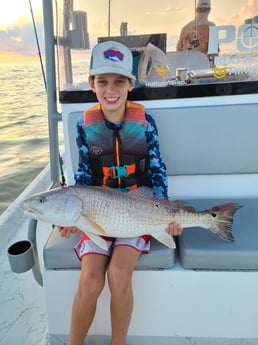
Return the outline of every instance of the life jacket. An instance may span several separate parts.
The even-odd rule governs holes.
[[[109,124],[104,120],[100,105],[98,104],[84,112],[84,128],[87,139],[89,154],[90,164],[92,171],[93,185],[101,185],[124,190],[131,190],[143,185],[151,186],[150,180],[147,173],[148,169],[148,150],[145,133],[147,123],[143,106],[127,100],[126,107],[125,119],[119,128],[114,124]]]

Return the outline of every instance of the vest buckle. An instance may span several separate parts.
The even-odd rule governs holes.
[[[110,169],[110,174],[112,178],[119,178],[126,177],[128,176],[127,169],[127,165],[123,165],[125,166],[111,166]]]

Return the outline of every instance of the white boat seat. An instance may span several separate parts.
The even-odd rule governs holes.
[[[257,132],[258,122],[256,105],[250,105],[248,114],[243,105],[226,105],[227,111],[225,115],[225,105],[219,106],[204,106],[196,107],[193,115],[193,109],[185,107],[175,108],[149,108],[148,110],[155,119],[158,127],[161,150],[167,169],[169,176],[193,175],[250,174],[258,174],[258,161],[257,157],[258,137]],[[83,113],[82,111],[73,111],[63,115],[65,153],[66,175],[67,184],[74,184],[74,175],[78,166],[78,149],[76,143],[76,123]]]
[[[239,270],[258,270],[258,264],[258,199],[253,198],[251,199],[233,199],[243,207],[234,215],[233,230],[234,242],[230,243],[225,242],[207,230],[200,228],[192,228],[186,229],[178,240],[178,247],[181,263],[184,268],[192,269]],[[207,208],[232,201],[228,199],[215,199],[209,200],[191,200],[190,204],[199,210],[203,210]]]
[[[249,104],[247,113],[245,105],[228,104],[225,111],[225,105],[195,106],[193,115],[193,108],[183,107],[173,107],[163,108],[161,103],[156,108],[151,106],[148,110],[156,120],[159,131],[160,143],[162,154],[167,166],[169,178],[169,197],[185,200],[190,199],[189,203],[201,209],[206,209],[217,204],[228,202],[238,202],[244,206],[236,214],[234,218],[233,232],[235,237],[235,243],[227,243],[206,231],[202,229],[185,230],[178,242],[179,257],[184,268],[209,269],[258,269],[258,235],[256,231],[258,223],[255,209],[258,193],[257,183],[258,179],[258,161],[257,156],[258,138],[257,134],[258,122],[255,104]],[[67,170],[67,184],[73,184],[73,176],[78,164],[78,151],[75,139],[75,128],[77,120],[82,115],[82,111],[71,111],[63,115],[65,147],[65,159]],[[165,262],[170,257],[169,267],[174,267],[175,253],[170,251],[164,246],[160,246],[162,254],[156,254],[156,249],[151,255],[142,257],[137,267],[150,268],[165,268]],[[74,243],[57,238],[53,233],[45,247],[45,259],[47,267],[55,266],[48,257],[55,257],[53,252],[61,250],[67,251],[67,245],[73,247]],[[77,259],[71,248],[67,266],[77,267]],[[146,263],[141,266],[144,259]],[[155,255],[155,260],[150,259]],[[181,177],[183,181],[180,185]]]
[[[81,265],[73,249],[74,247],[80,239],[80,233],[72,235],[69,239],[61,238],[59,232],[55,230],[53,230],[45,246],[44,251],[44,260],[45,268],[50,269],[79,269]],[[173,268],[175,264],[175,250],[167,247],[162,244],[153,238],[151,241],[151,250],[149,254],[142,254],[137,264],[136,269],[146,270],[165,269]]]
[[[200,228],[191,228],[184,230],[182,236],[178,238],[177,245],[180,260],[183,267],[189,269],[256,270],[258,269],[258,199],[239,199],[233,199],[243,207],[234,216],[233,228],[234,242],[230,243],[225,242],[207,230]],[[80,268],[80,262],[75,254],[73,248],[80,238],[80,234],[74,234],[68,239],[61,238],[57,230],[53,230],[44,248],[44,260],[45,268],[50,269],[76,269]],[[167,269],[175,267],[176,258],[175,251],[163,245],[153,238],[151,239],[151,252],[147,255],[143,254],[137,264],[136,269],[146,270],[161,269]],[[228,199],[200,199],[196,200],[190,200],[189,204],[200,210],[232,201]]]

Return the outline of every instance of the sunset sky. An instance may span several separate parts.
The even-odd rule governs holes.
[[[141,33],[145,33],[152,29],[153,21],[158,28],[160,22],[160,27],[169,28],[170,34],[174,35],[175,41],[178,36],[181,27],[189,21],[193,19],[194,13],[194,0],[165,0],[157,2],[157,0],[150,0],[146,1],[132,0],[123,3],[123,13],[121,13],[121,3],[117,0],[111,0],[111,18],[115,23],[117,29],[122,21],[128,22],[130,33],[136,34]],[[32,23],[29,0],[7,0],[0,12],[0,62],[34,59],[38,55]],[[258,0],[211,0],[212,8],[209,19],[219,25],[230,24],[241,25],[245,19],[258,14]],[[90,34],[98,35],[102,35],[106,33],[107,23],[108,0],[74,0],[74,4],[80,9],[86,10],[88,14],[88,24]],[[42,13],[42,0],[31,0],[37,27],[39,37],[42,49],[44,48],[43,36]],[[79,6],[80,2],[84,7]],[[102,27],[98,24],[102,22]]]
[[[0,62],[5,62],[18,60],[35,58],[37,56],[37,52],[35,42],[35,38],[32,24],[30,8],[28,0],[7,0],[2,8],[0,12]],[[43,39],[42,30],[42,0],[32,0],[31,2],[33,7],[34,15],[36,19],[41,41]]]

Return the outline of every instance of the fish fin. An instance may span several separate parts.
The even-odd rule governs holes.
[[[192,206],[186,205],[188,204],[184,201],[178,200],[172,200],[174,201],[170,201],[170,206],[172,206],[172,208],[175,208],[178,209],[176,208],[180,209],[178,208],[185,210],[183,211],[192,212],[196,212],[196,211]]]
[[[101,236],[101,235],[105,236],[107,235],[105,231],[101,226],[97,224],[86,216],[81,216],[78,225],[78,227],[87,234],[88,237],[100,247],[105,250],[107,250],[107,246],[106,242]]]
[[[241,208],[241,205],[234,203],[230,203],[228,204],[220,205],[212,208],[208,211],[212,216],[213,217],[210,228],[208,228],[220,238],[228,242],[230,242],[234,241],[234,238],[232,234],[232,229],[233,217],[236,211],[240,208]]]
[[[98,235],[92,233],[88,233],[87,231],[87,236],[95,243],[101,248],[105,250],[107,250],[108,249],[106,241],[104,239]]]
[[[144,186],[142,186],[134,190],[129,192],[130,195],[133,195],[139,198],[148,199],[148,200],[157,201],[161,204],[167,205],[170,209],[171,207],[174,212],[177,209],[182,209],[188,212],[195,212],[196,210],[185,202],[180,200],[174,200],[160,199],[154,196],[152,188]]]
[[[107,234],[105,230],[98,224],[88,217],[82,214],[82,215],[79,220],[78,226],[79,228],[87,233],[90,232],[98,235],[107,236]]]
[[[88,218],[87,217],[87,221],[96,229],[97,229],[102,236],[107,236],[107,234],[105,230],[98,224],[92,220]]]
[[[160,233],[152,235],[154,234],[150,235],[155,238],[157,240],[170,248],[174,249],[175,247],[176,249],[176,246],[172,236],[165,232],[162,232]]]

